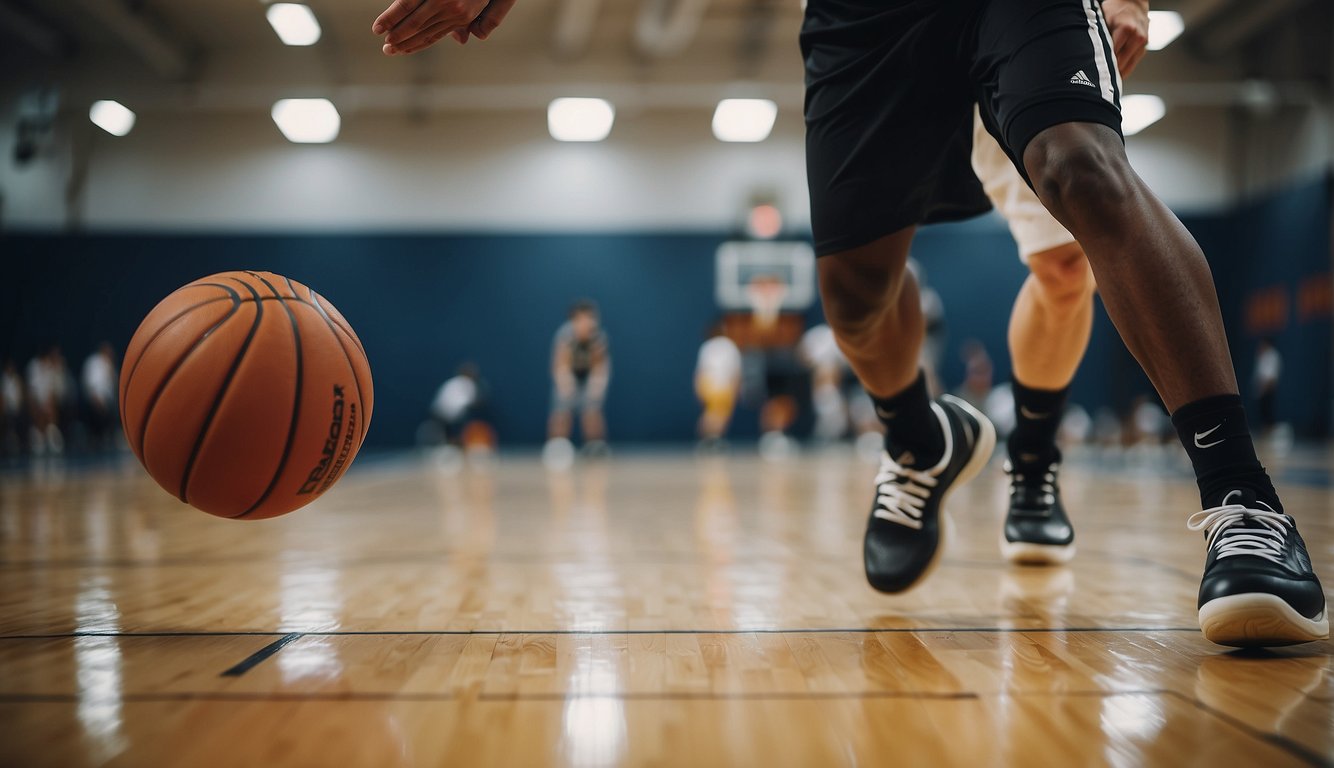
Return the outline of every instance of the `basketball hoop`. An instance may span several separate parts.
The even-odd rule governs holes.
[[[772,328],[777,322],[789,287],[779,277],[772,275],[756,275],[746,284],[746,292],[755,325],[762,329]]]

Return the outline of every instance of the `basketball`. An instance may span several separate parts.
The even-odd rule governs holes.
[[[330,302],[302,283],[272,273],[235,270],[202,278],[171,293],[146,316],[128,344],[119,383],[122,424],[128,444],[155,482],[182,501],[217,517],[254,520],[279,516],[306,505],[329,489],[353,461],[367,432],[373,405],[372,377],[363,346],[346,320]]]

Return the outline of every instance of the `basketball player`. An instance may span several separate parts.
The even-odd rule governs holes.
[[[949,0],[922,4],[879,0],[809,0],[801,40],[807,75],[807,157],[814,233],[826,316],[887,427],[885,454],[863,548],[868,581],[881,591],[900,592],[918,583],[940,556],[941,509],[948,492],[980,471],[994,445],[994,429],[978,410],[948,395],[931,402],[917,363],[923,324],[915,281],[903,268],[917,224],[969,217],[990,207],[969,163],[974,101],[984,124],[1048,210],[1083,246],[1113,322],[1165,401],[1196,471],[1204,511],[1191,517],[1189,526],[1206,532],[1208,554],[1199,596],[1199,619],[1208,639],[1227,644],[1264,645],[1314,640],[1328,636],[1323,594],[1299,535],[1255,453],[1231,364],[1208,265],[1193,238],[1129,167],[1120,132],[1118,61],[1129,72],[1145,53],[1148,3],[1134,0]]]
[[[553,341],[552,366],[554,388],[552,412],[549,420],[548,445],[556,441],[569,441],[574,411],[579,411],[585,454],[602,455],[607,453],[602,405],[611,376],[611,361],[607,336],[601,329],[596,304],[582,299],[571,307],[568,319],[558,330]]]
[[[694,378],[695,391],[703,410],[698,426],[701,451],[715,451],[725,448],[724,439],[734,411],[741,384],[742,362],[741,352],[734,341],[724,334],[721,320],[710,328],[709,337],[699,348]]]

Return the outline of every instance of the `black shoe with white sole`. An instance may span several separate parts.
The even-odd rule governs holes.
[[[864,541],[864,563],[868,581],[876,590],[893,593],[905,591],[926,575],[937,562],[942,551],[942,508],[949,491],[978,474],[988,461],[995,446],[995,429],[982,413],[960,399],[945,394],[931,406],[944,432],[944,454],[934,466],[923,469],[913,468],[911,455],[900,454],[897,461],[885,453],[875,481],[876,494]]]
[[[1009,506],[1000,542],[1002,554],[1009,562],[1019,564],[1058,564],[1067,562],[1075,553],[1074,531],[1062,504],[1058,478],[1060,465],[1058,459],[1045,466],[1015,466],[1008,460],[1004,468],[1011,481]]]
[[[1187,527],[1206,532],[1208,551],[1198,602],[1200,626],[1206,638],[1218,644],[1240,647],[1277,646],[1327,639],[1329,632],[1324,594],[1293,518],[1254,498],[1249,491],[1235,490],[1228,493],[1220,506],[1192,514]]]

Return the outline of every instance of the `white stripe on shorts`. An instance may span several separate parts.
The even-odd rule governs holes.
[[[1108,44],[1107,49],[1113,51],[1113,59],[1115,59],[1115,51],[1111,34],[1106,22],[1105,16],[1099,3],[1097,7],[1097,15],[1102,32]],[[1113,62],[1118,65],[1112,69],[1115,85],[1115,95],[1118,102],[1124,90],[1122,78],[1119,68],[1119,62]]]
[[[1100,23],[1097,5],[1098,0],[1085,0],[1085,10],[1088,23],[1089,36],[1092,43],[1094,59],[1097,67],[1099,88],[1103,98],[1110,103],[1116,104],[1113,89],[1113,76],[1109,67],[1104,42],[1102,37],[1103,31]]]

